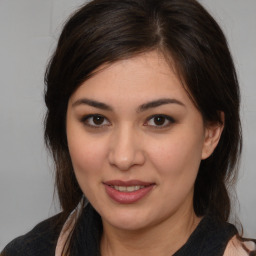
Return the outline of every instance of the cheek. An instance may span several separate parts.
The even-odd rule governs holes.
[[[86,134],[83,127],[79,125],[75,122],[71,122],[72,120],[70,117],[71,121],[67,123],[67,136],[69,151],[71,158],[75,174],[79,183],[85,183],[91,179],[98,174],[102,167],[106,153],[102,141],[98,140],[92,136]]]
[[[80,172],[84,173],[95,172],[101,168],[103,164],[103,160],[105,156],[105,152],[103,146],[94,142],[90,142],[90,140],[84,140],[80,138],[76,139],[77,138],[70,138],[69,143],[68,141],[69,147],[69,149],[73,165],[75,172]]]
[[[190,180],[195,178],[197,174],[201,160],[202,146],[202,140],[200,137],[196,138],[188,135],[186,136],[176,136],[167,140],[157,143],[152,144],[149,151],[150,158],[153,164],[160,174],[170,177],[174,184],[178,180],[176,179]]]
[[[70,137],[68,142],[69,144],[69,149],[75,175],[79,185],[81,189],[86,196],[89,200],[95,202],[98,200],[96,195],[94,192],[98,188],[102,181],[102,170],[104,167],[104,160],[105,154],[104,147],[100,144],[95,143],[97,142],[91,140],[87,138],[81,138],[81,136],[74,136]]]
[[[167,141],[163,142],[157,146],[154,150],[149,151],[150,155],[151,162],[154,166],[154,170],[157,170],[158,180],[159,184],[159,188],[163,197],[168,198],[168,202],[171,202],[167,208],[166,205],[166,200],[161,201],[164,206],[163,215],[165,212],[168,214],[170,210],[173,211],[177,210],[179,206],[185,202],[190,202],[186,205],[190,206],[193,196],[194,186],[200,164],[201,160],[201,148],[196,141],[189,140],[186,138],[179,137],[181,138],[178,140],[172,140],[168,143]]]

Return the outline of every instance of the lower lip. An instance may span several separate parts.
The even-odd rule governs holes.
[[[104,184],[105,186],[106,192],[110,198],[119,203],[124,204],[131,204],[136,202],[145,197],[152,189],[154,185],[151,185],[135,191],[133,192],[121,192],[108,185]]]

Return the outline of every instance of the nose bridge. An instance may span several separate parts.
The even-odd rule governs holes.
[[[140,142],[139,136],[134,128],[127,124],[125,124],[121,126],[112,134],[111,139],[110,145],[109,160],[111,164],[116,166],[117,167],[121,170],[128,170],[131,166],[136,165],[143,164],[144,160],[144,156]]]

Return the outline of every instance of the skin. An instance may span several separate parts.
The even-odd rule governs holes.
[[[88,199],[101,216],[103,224],[103,234],[101,244],[102,255],[165,255],[171,255],[183,245],[201,220],[195,215],[193,207],[193,197],[194,185],[201,160],[211,155],[219,140],[223,127],[218,124],[205,125],[201,115],[190,99],[174,71],[159,52],[153,51],[106,66],[79,87],[70,98],[67,111],[67,136],[69,149],[76,177],[81,188]],[[137,180],[153,183],[153,187],[148,194],[135,203],[127,204],[119,203],[109,197],[103,183],[110,180],[120,180],[124,181]],[[146,103],[158,101],[158,106],[145,106]],[[159,103],[159,99],[166,99],[164,103]],[[106,104],[95,104],[95,101]],[[158,118],[151,117],[158,114]],[[97,119],[94,115],[100,115]]]

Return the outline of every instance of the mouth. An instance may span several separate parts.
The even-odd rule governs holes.
[[[103,184],[111,187],[116,190],[120,191],[121,192],[132,192],[137,191],[146,187],[148,187],[156,184],[153,184],[155,183],[141,181],[139,180],[131,180],[127,181],[117,180],[113,180],[109,181],[103,182]]]
[[[132,186],[114,186],[110,185],[110,187],[114,188],[114,189],[119,191],[122,192],[133,192],[138,190],[141,189],[145,188],[147,186],[138,186],[140,185]]]
[[[115,180],[111,181],[103,182],[107,195],[113,200],[119,203],[124,204],[129,204],[134,203],[140,200],[150,193],[149,192],[153,189],[153,188],[156,184],[155,183],[143,182],[138,180],[122,181],[118,180]]]

